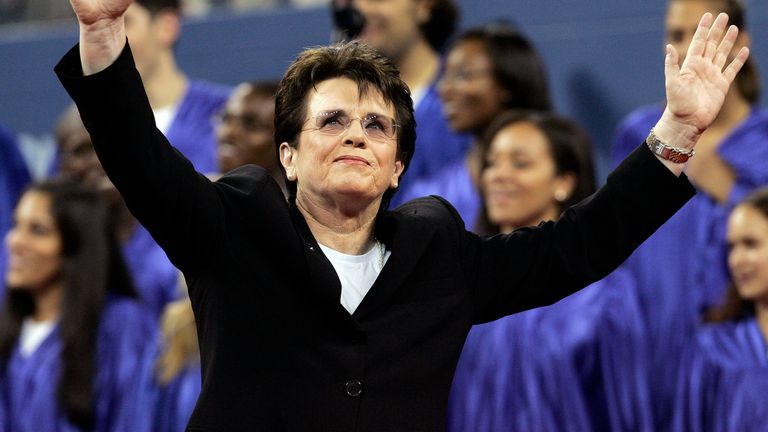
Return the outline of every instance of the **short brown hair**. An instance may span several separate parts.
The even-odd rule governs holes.
[[[295,148],[298,144],[297,138],[307,117],[307,96],[319,83],[330,79],[342,77],[350,79],[356,83],[361,95],[374,91],[380,92],[386,103],[394,105],[395,111],[395,121],[399,125],[397,139],[397,159],[403,163],[403,175],[407,169],[414,152],[416,135],[412,99],[408,87],[401,79],[397,67],[374,49],[358,42],[351,42],[307,49],[301,53],[288,69],[278,87],[275,104],[275,133],[276,153],[279,159],[279,145],[284,142]],[[384,195],[381,208],[385,210],[395,189],[389,189]],[[296,183],[285,179],[290,197],[295,197]],[[280,163],[280,168],[285,176],[284,167]]]

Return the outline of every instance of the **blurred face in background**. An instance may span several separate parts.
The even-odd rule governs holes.
[[[365,17],[366,23],[364,29],[358,37],[359,40],[375,48],[395,63],[416,43],[423,38],[419,26],[428,20],[431,12],[429,0],[353,0],[353,6]]]
[[[574,179],[572,175],[558,175],[548,139],[537,127],[528,122],[523,121],[510,124],[499,131],[491,142],[480,181],[490,223],[500,226],[502,232],[508,232],[521,227],[538,225],[541,221],[558,219],[560,211],[557,195],[567,197],[571,193],[574,186]]]
[[[8,287],[34,291],[43,290],[58,283],[60,279],[62,247],[62,241],[58,227],[52,214],[52,199],[47,193],[32,190],[25,193],[20,200],[14,212],[14,223],[5,240],[8,253],[8,267],[6,277],[6,283]]]
[[[138,71],[144,80],[152,76],[158,69],[163,54],[167,55],[175,43],[178,36],[180,23],[178,15],[171,11],[157,13],[153,16],[148,9],[135,2],[130,5],[125,14],[125,30]]]
[[[95,152],[90,136],[82,123],[76,109],[70,108],[63,116],[57,126],[56,135],[59,153],[59,173],[89,187],[95,188],[103,193],[112,204],[121,200],[119,193],[107,176]]]
[[[450,51],[446,60],[444,74],[439,84],[439,94],[442,101],[444,112],[452,129],[458,132],[470,132],[478,134],[505,108],[504,102],[507,97],[507,91],[497,84],[493,74],[493,64],[487,53],[483,42],[476,40],[467,40],[454,46]]]
[[[667,12],[665,26],[666,37],[667,43],[672,44],[675,48],[680,56],[680,64],[682,64],[692,39],[702,15],[707,12],[711,13],[715,16],[721,12],[722,3],[717,1],[703,0],[672,0],[669,5]],[[740,30],[739,35],[729,58],[733,59],[739,51],[740,47],[745,46],[748,42],[748,38],[747,33]]]
[[[216,133],[218,142],[218,160],[220,172],[225,173],[245,164],[254,164],[262,166],[269,171],[273,171],[277,166],[274,148],[274,98],[253,92],[253,87],[249,84],[242,84],[236,88],[226,105],[223,112],[217,117]]]
[[[734,209],[729,218],[727,228],[727,241],[729,246],[728,263],[733,281],[741,297],[747,300],[758,302],[768,303],[768,218],[759,210],[747,204],[741,204]]]

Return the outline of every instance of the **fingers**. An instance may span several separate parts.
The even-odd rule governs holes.
[[[703,56],[705,59],[712,60],[715,56],[727,24],[728,20],[728,15],[724,13],[720,13],[715,20],[708,32]]]
[[[713,62],[721,71],[728,58],[738,36],[738,28],[735,26],[730,26],[725,36],[721,42],[713,59]]]
[[[665,67],[665,79],[668,80],[677,77],[679,74],[679,56],[675,48],[669,43],[666,47],[666,53],[664,65]]]
[[[695,32],[688,50],[688,56],[699,56],[705,53],[707,38],[712,21],[713,18],[711,13],[707,12],[702,17]]]
[[[732,83],[736,76],[743,66],[749,56],[749,49],[746,47],[742,47],[741,49],[734,59],[723,72],[724,79],[727,79],[729,84]]]

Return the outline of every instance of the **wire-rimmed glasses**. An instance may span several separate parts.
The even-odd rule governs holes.
[[[384,142],[392,139],[396,136],[397,130],[400,126],[391,118],[385,115],[370,113],[362,117],[352,117],[343,110],[331,110],[321,112],[314,116],[310,117],[307,121],[311,126],[301,131],[317,131],[324,135],[333,136],[339,136],[348,130],[351,126],[354,120],[358,120],[365,135],[373,141]]]

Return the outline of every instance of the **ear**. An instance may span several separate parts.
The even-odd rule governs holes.
[[[297,177],[295,164],[296,148],[290,146],[287,142],[280,143],[279,151],[280,161],[284,168],[286,173],[286,178],[290,181],[296,181]]]
[[[434,0],[416,0],[415,18],[417,23],[422,24],[426,23],[430,19],[434,5]]]
[[[576,186],[577,180],[577,176],[572,172],[567,172],[557,176],[555,180],[553,196],[558,203],[562,203],[568,200],[572,196]]]
[[[179,14],[177,11],[169,10],[160,11],[154,18],[154,24],[156,28],[159,41],[166,47],[170,49],[174,46],[179,37],[181,29],[181,19]]]
[[[398,160],[396,162],[395,160],[395,165],[391,180],[390,187],[393,188],[397,188],[399,184],[399,178],[402,173],[404,169],[404,165],[402,161]]]

